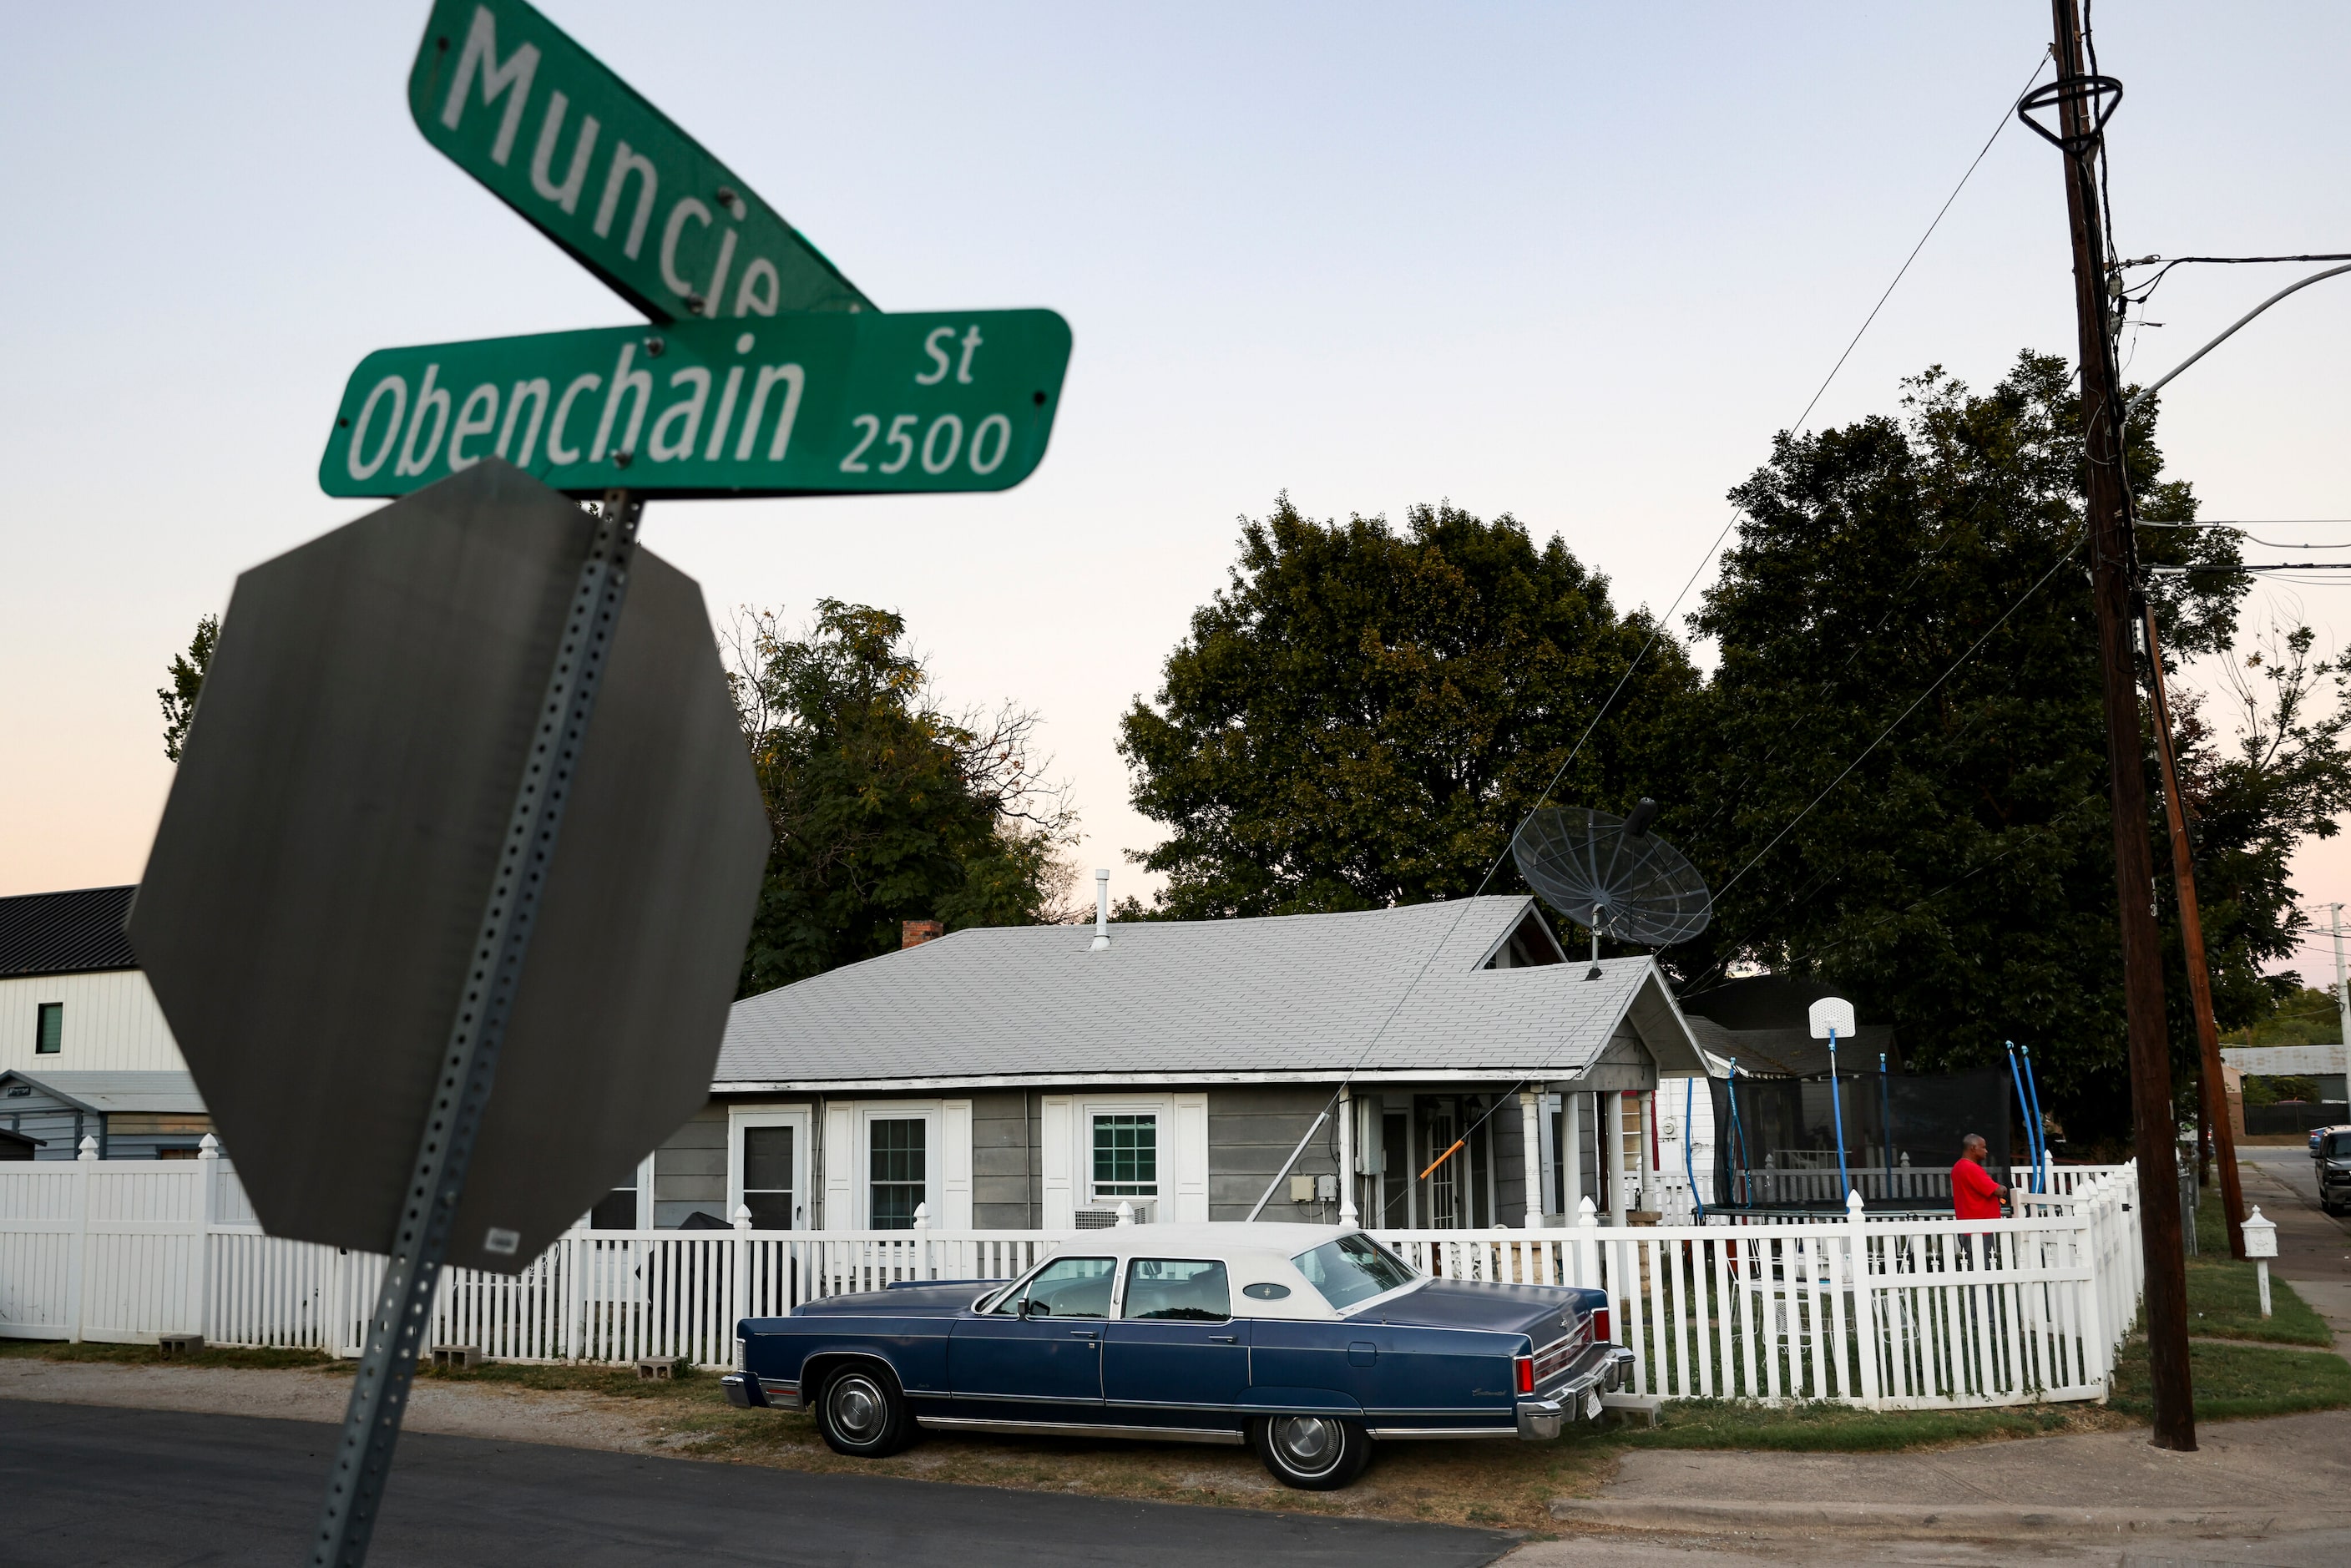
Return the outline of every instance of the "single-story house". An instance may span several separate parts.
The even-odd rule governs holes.
[[[607,1224],[713,1225],[746,1208],[760,1228],[883,1228],[911,1226],[1021,1229],[1113,1224],[1123,1206],[1139,1221],[1242,1220],[1272,1186],[1266,1218],[1443,1228],[1566,1223],[1586,1194],[1613,1218],[1640,1205],[1653,1182],[1657,1142],[1654,1093],[1661,1078],[1705,1072],[1705,1059],[1658,967],[1646,956],[1592,962],[1567,955],[1530,897],[1489,896],[1374,911],[1211,921],[968,929],[847,967],[735,1004],[707,1107],[657,1150],[600,1212]]]
[[[212,1125],[191,1074],[184,1071],[9,1071],[0,1072],[0,1130],[34,1140],[34,1159],[76,1159],[84,1138],[94,1138],[96,1157],[117,1159],[194,1158]]]

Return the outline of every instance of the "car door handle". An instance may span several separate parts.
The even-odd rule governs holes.
[[[1099,1331],[1092,1329],[1074,1329],[1070,1332],[1075,1337],[1092,1339],[1098,1337]]]
[[[1208,1336],[1209,1340],[1213,1343],[1234,1344],[1238,1343],[1238,1336],[1234,1334],[1219,1334]]]

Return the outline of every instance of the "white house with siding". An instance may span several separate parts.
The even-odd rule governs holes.
[[[101,1158],[192,1157],[210,1125],[186,1066],[121,929],[135,888],[113,886],[0,898],[0,1130],[32,1141],[31,1158],[73,1159],[84,1137],[93,1138]]]
[[[1660,1079],[1705,1072],[1705,1060],[1659,969],[1649,958],[1570,959],[1529,897],[1496,896],[1373,911],[1250,919],[964,930],[737,1002],[733,1010],[708,1107],[662,1146],[611,1203],[610,1223],[716,1225],[746,1207],[761,1228],[857,1229],[910,1225],[918,1205],[935,1227],[1052,1229],[1112,1223],[1122,1204],[1144,1222],[1245,1218],[1293,1154],[1266,1218],[1461,1228],[1562,1223],[1586,1195],[1614,1218],[1655,1197]]]

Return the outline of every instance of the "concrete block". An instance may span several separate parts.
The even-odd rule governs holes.
[[[470,1345],[442,1344],[430,1347],[429,1355],[433,1365],[470,1368],[481,1366],[488,1359],[481,1347]]]

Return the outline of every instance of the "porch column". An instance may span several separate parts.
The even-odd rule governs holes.
[[[1604,1143],[1604,1208],[1612,1218],[1612,1222],[1622,1225],[1625,1206],[1623,1198],[1625,1168],[1623,1097],[1621,1092],[1606,1091],[1598,1097],[1602,1108],[1601,1133]]]
[[[1544,1221],[1540,1116],[1544,1090],[1540,1082],[1521,1091],[1519,1096],[1521,1108],[1522,1162],[1525,1185],[1525,1225],[1530,1230],[1542,1228]]]
[[[1657,1160],[1655,1155],[1657,1145],[1657,1090],[1650,1089],[1641,1093],[1641,1148],[1635,1157],[1641,1162],[1641,1208],[1665,1208],[1665,1194],[1657,1191]]]
[[[1354,1155],[1355,1116],[1350,1084],[1343,1082],[1339,1091],[1339,1225],[1351,1230],[1358,1225],[1356,1159]]]
[[[1562,1213],[1572,1220],[1580,1213],[1584,1196],[1581,1159],[1583,1142],[1583,1105],[1586,1096],[1583,1092],[1571,1090],[1562,1095],[1563,1115],[1562,1144],[1564,1154],[1562,1163],[1563,1178]]]

